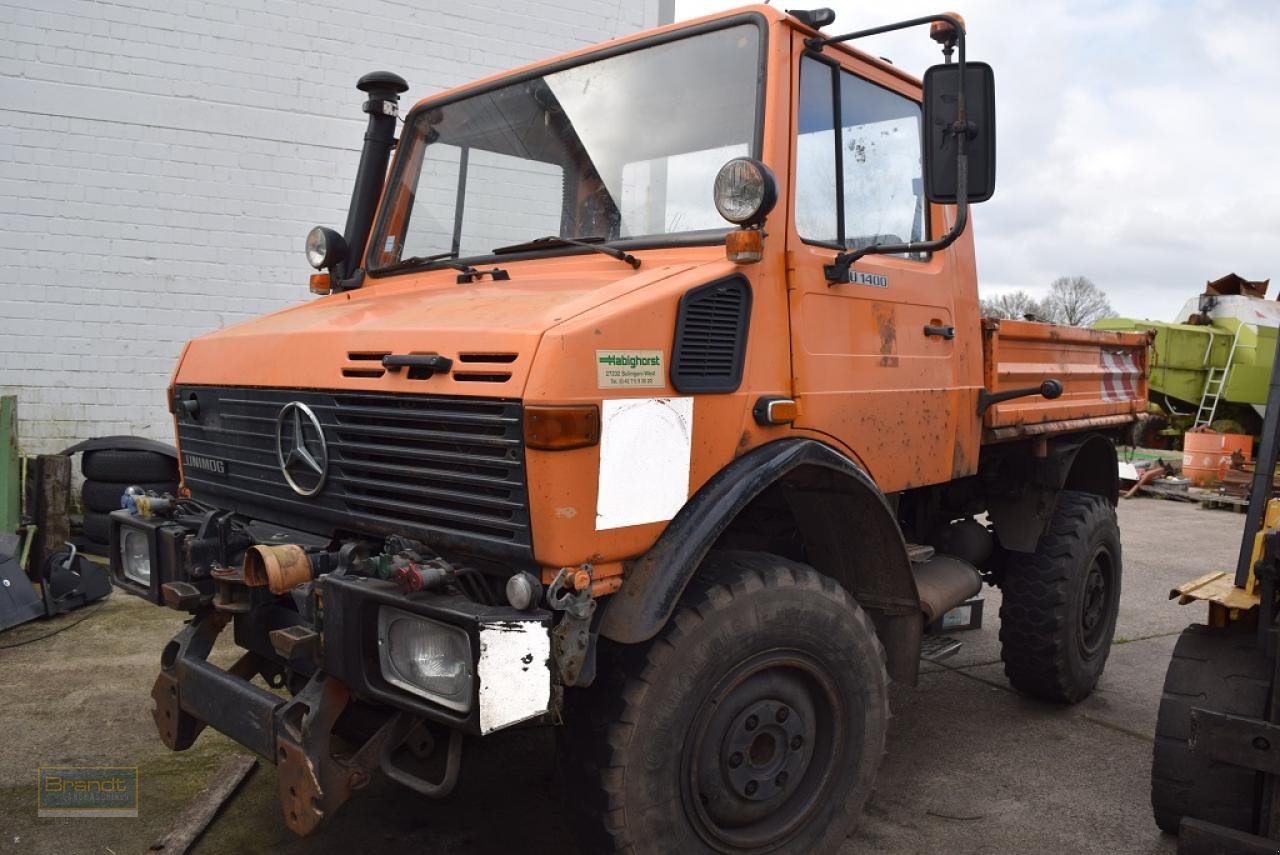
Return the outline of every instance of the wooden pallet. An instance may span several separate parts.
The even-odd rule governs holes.
[[[1199,488],[1190,488],[1187,493],[1197,500],[1203,509],[1225,510],[1240,513],[1247,513],[1249,502],[1247,498],[1222,494],[1215,491]]]
[[[1191,497],[1188,487],[1167,487],[1158,482],[1145,485],[1139,488],[1140,493],[1154,498],[1188,502],[1200,501],[1199,499]]]

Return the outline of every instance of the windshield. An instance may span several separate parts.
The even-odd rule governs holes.
[[[673,235],[721,234],[729,225],[717,214],[712,198],[714,176],[727,159],[755,155],[761,73],[760,27],[743,24],[657,44],[526,79],[440,105],[430,105],[411,113],[369,263],[374,270],[409,258],[486,256],[497,248],[546,237],[612,241],[636,239],[659,242]]]

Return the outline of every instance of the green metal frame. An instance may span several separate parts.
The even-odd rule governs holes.
[[[13,395],[0,397],[0,532],[16,532],[20,523],[22,475],[18,445],[16,409],[17,411],[17,398]]]

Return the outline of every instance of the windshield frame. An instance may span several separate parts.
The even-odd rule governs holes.
[[[756,103],[750,156],[759,159],[763,150],[767,75],[769,23],[760,12],[751,11],[645,36],[564,59],[540,65],[441,97],[420,102],[405,117],[397,143],[395,160],[387,178],[375,221],[361,264],[367,275],[374,277],[391,276],[414,270],[436,269],[446,266],[439,261],[402,266],[393,264],[372,268],[370,261],[383,240],[383,235],[398,199],[395,190],[412,158],[404,156],[403,140],[418,116],[423,112],[554,73],[600,60],[745,24],[754,24],[759,31],[756,71]],[[726,234],[735,227],[726,221],[725,227],[634,238],[618,238],[600,244],[623,249],[645,249],[662,247],[715,245],[722,242]],[[541,257],[590,254],[592,250],[570,246],[515,253],[465,255],[457,258],[473,264],[511,262]]]

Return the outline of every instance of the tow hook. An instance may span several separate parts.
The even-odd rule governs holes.
[[[589,563],[571,571],[575,579],[585,575],[587,583],[576,585],[576,591],[565,586],[572,568],[562,567],[549,586],[546,595],[546,603],[552,610],[563,612],[563,617],[552,631],[552,646],[555,661],[562,685],[587,687],[594,681],[596,666],[596,637],[589,631],[597,604],[591,593],[592,568]]]

